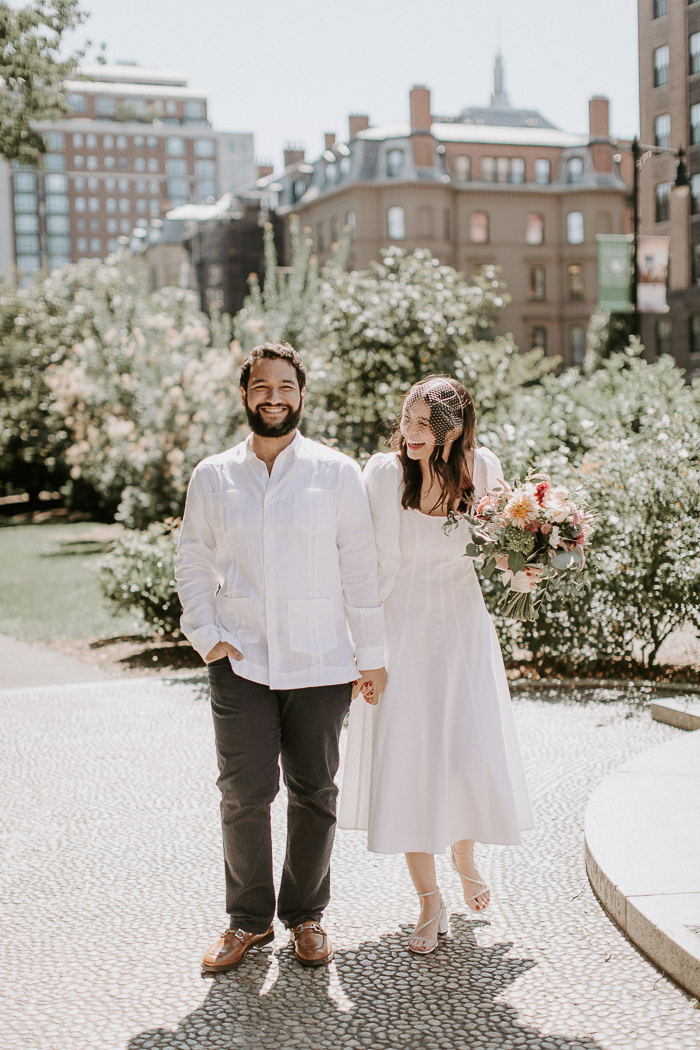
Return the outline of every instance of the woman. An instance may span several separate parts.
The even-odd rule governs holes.
[[[408,391],[390,453],[373,455],[365,469],[378,557],[380,596],[383,600],[388,684],[380,700],[369,693],[352,704],[339,826],[368,829],[368,849],[378,853],[404,852],[411,877],[420,900],[420,916],[408,944],[411,951],[425,955],[437,947],[437,934],[447,932],[447,915],[436,881],[434,855],[450,847],[452,863],[461,878],[465,901],[477,913],[489,905],[489,889],[480,874],[473,855],[474,843],[520,844],[520,831],[534,827],[500,647],[471,560],[463,555],[470,536],[465,520],[447,532],[443,527],[450,511],[468,509],[488,489],[504,484],[500,462],[489,449],[475,447],[475,414],[472,399],[462,384],[447,377],[430,377]]]

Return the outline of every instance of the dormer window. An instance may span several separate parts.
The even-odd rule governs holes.
[[[299,201],[306,191],[306,181],[303,179],[296,179],[292,186],[293,201],[295,202]]]
[[[400,149],[393,149],[388,151],[387,156],[387,177],[399,177],[402,171],[404,162],[404,152]]]
[[[334,163],[327,165],[325,171],[325,181],[327,185],[332,185],[336,182],[337,178],[337,165]]]
[[[580,157],[572,157],[567,161],[566,172],[566,180],[567,184],[579,184],[583,182],[583,159]]]

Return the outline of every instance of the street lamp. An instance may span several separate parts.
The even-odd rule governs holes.
[[[631,150],[633,157],[633,257],[631,299],[633,318],[633,329],[636,336],[641,336],[640,323],[640,316],[638,306],[638,245],[640,216],[639,215],[639,174],[645,163],[651,156],[665,154],[673,155],[678,157],[678,161],[674,183],[674,189],[690,185],[690,180],[684,158],[686,154],[682,146],[677,148],[640,145],[636,135],[631,146]]]

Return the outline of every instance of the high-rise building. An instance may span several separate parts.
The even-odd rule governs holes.
[[[499,313],[499,330],[511,333],[522,348],[539,345],[571,365],[583,361],[586,328],[597,301],[596,234],[631,232],[629,197],[632,169],[630,153],[609,136],[609,100],[595,97],[589,104],[589,134],[573,134],[558,129],[538,112],[511,106],[505,89],[502,58],[497,56],[491,105],[467,108],[455,116],[433,116],[429,89],[415,86],[410,93],[410,122],[370,127],[368,116],[351,115],[347,140],[339,143],[329,133],[324,153],[310,164],[298,147],[286,151],[284,172],[259,181],[259,187],[280,185],[278,215],[299,214],[304,225],[310,227],[322,261],[346,224],[353,228],[351,265],[364,269],[389,244],[398,244],[409,252],[424,246],[442,261],[470,276],[486,264],[498,264],[512,301]]]
[[[27,276],[45,267],[53,270],[84,257],[101,258],[116,250],[119,239],[181,204],[211,202],[227,192],[237,193],[256,181],[253,133],[213,131],[207,117],[207,99],[189,86],[183,73],[149,69],[130,64],[81,66],[79,78],[64,85],[72,115],[56,122],[37,123],[49,147],[38,169],[4,165],[0,166],[0,272],[10,273],[14,265]]]
[[[642,147],[683,148],[689,155],[690,189],[675,186],[678,158],[671,153],[645,156],[639,175],[639,193],[641,233],[670,236],[670,261],[667,299],[670,313],[642,316],[642,338],[646,346],[657,353],[671,352],[680,366],[695,374],[700,370],[700,0],[638,0],[640,105],[640,140]]]

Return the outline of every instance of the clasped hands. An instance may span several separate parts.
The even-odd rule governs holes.
[[[355,699],[361,692],[366,702],[372,705],[376,705],[387,684],[387,671],[383,668],[362,671],[360,678],[353,682],[352,699]]]

